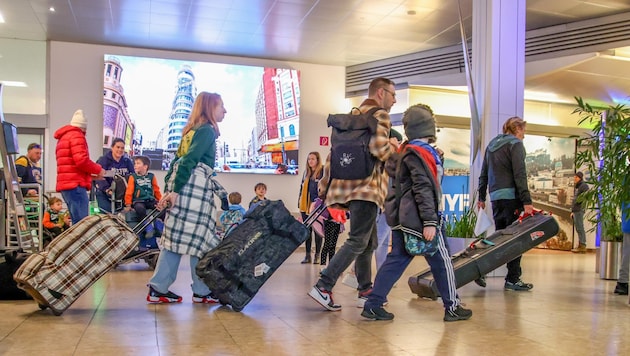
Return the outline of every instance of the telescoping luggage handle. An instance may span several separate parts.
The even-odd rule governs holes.
[[[132,229],[134,233],[138,234],[145,230],[149,225],[164,213],[165,213],[165,210],[163,211],[156,209],[154,209],[148,214],[138,223]]]
[[[310,227],[317,219],[327,208],[326,204],[322,202],[317,205],[316,205],[314,210],[311,213],[303,222],[303,223],[306,227]]]

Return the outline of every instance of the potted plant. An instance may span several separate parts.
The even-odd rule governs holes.
[[[584,148],[576,154],[575,165],[587,173],[585,182],[590,186],[590,190],[580,195],[580,201],[585,209],[587,219],[598,229],[601,238],[600,253],[600,277],[604,279],[617,279],[622,237],[620,215],[621,203],[630,201],[630,184],[627,177],[630,160],[630,109],[624,105],[611,105],[603,107],[592,106],[576,96],[577,107],[573,112],[579,114],[579,125],[585,124],[591,127],[591,132],[584,137],[578,139],[578,146]]]
[[[445,224],[446,230],[445,228],[450,251],[453,254],[464,249],[466,247],[475,239],[474,230],[477,218],[475,213],[470,207],[466,207],[461,217],[457,218],[454,214],[446,218]]]

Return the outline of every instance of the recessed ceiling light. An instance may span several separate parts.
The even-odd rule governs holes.
[[[0,23],[5,23],[5,21],[1,13],[0,14]]]
[[[51,6],[49,9],[50,12],[55,12],[55,8]]]
[[[406,12],[408,13],[406,14],[411,15],[416,15],[416,11],[414,10],[410,10]]]
[[[2,83],[2,85],[9,87],[27,87],[27,85],[25,82],[17,81],[10,81],[0,80],[0,83]]]

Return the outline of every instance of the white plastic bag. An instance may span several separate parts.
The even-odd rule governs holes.
[[[475,236],[478,236],[482,234],[492,227],[493,223],[492,221],[484,209],[478,209],[477,212],[477,220],[475,225],[474,232]]]

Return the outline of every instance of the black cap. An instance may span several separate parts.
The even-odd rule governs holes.
[[[582,181],[583,179],[583,173],[579,171],[575,173],[575,176],[579,177]]]

